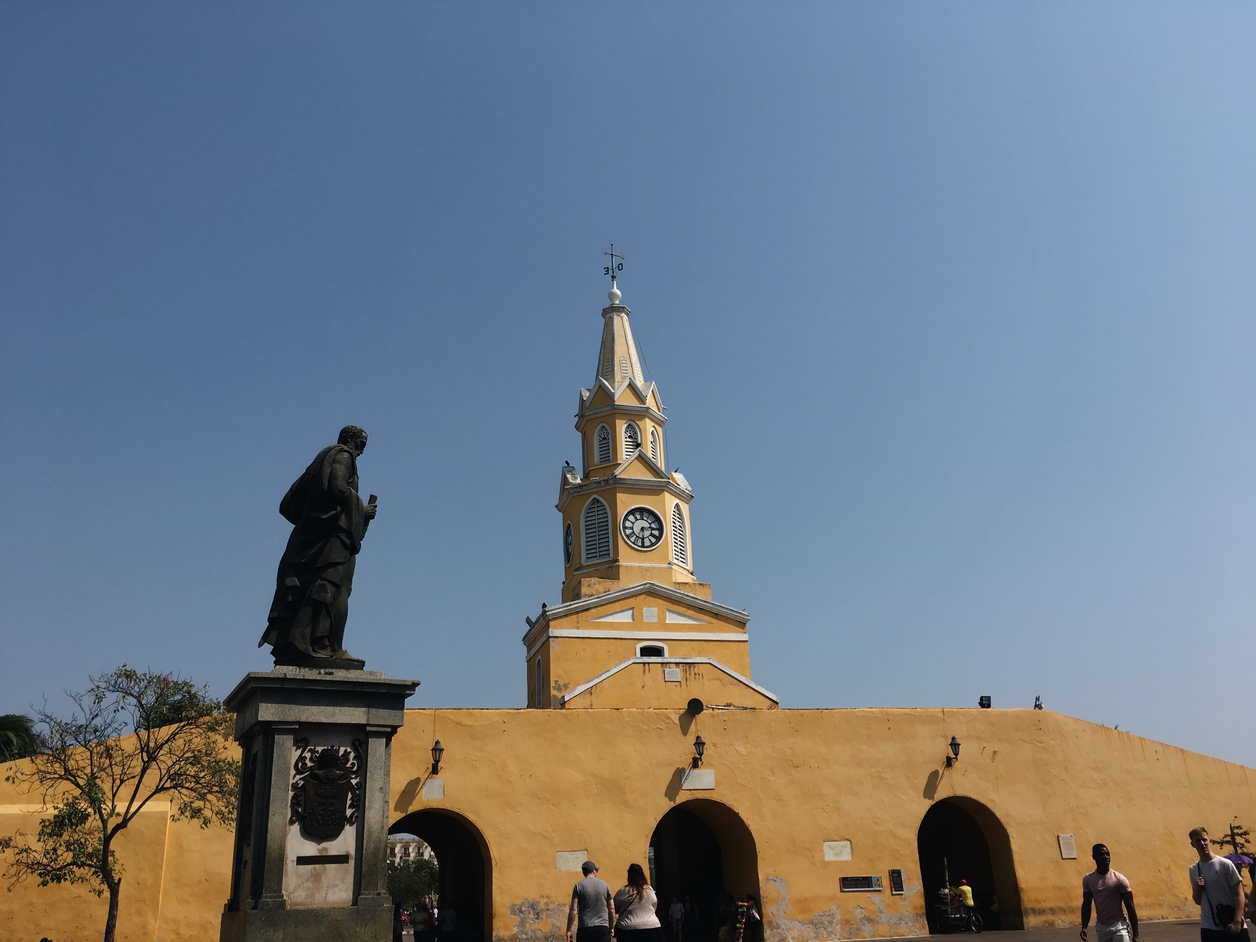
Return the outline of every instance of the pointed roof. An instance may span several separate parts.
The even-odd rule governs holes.
[[[613,388],[621,387],[622,381],[631,379],[641,386],[645,383],[629,320],[630,310],[616,300],[602,311],[604,326],[597,368],[597,377],[604,380]],[[618,295],[619,291],[613,291],[612,295]]]

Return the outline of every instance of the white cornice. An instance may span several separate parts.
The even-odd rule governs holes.
[[[571,499],[577,496],[595,493],[600,490],[620,488],[628,489],[634,488],[657,492],[664,491],[687,503],[693,499],[694,493],[684,489],[669,478],[664,480],[633,478],[621,478],[613,474],[605,477],[587,478],[576,485],[569,486],[562,491],[559,502],[555,506],[560,512],[564,510]]]
[[[579,599],[552,607],[543,607],[539,617],[533,621],[522,640],[525,647],[529,647],[536,636],[547,629],[551,619],[564,616],[649,593],[655,594],[670,601],[695,608],[709,614],[725,617],[744,625],[751,619],[749,612],[697,597],[673,588],[653,582],[643,582],[583,599]]]
[[[526,659],[530,659],[549,638],[584,638],[596,640],[679,641],[703,641],[737,643],[748,643],[748,633],[731,632],[659,631],[654,632],[631,630],[619,631],[596,629],[547,629],[533,640],[526,653]]]
[[[703,664],[712,666],[732,677],[779,705],[779,700],[774,694],[712,658],[652,658],[634,657],[621,662],[607,671],[573,689],[563,696],[561,701],[564,705],[578,696],[617,673],[634,664]]]
[[[666,424],[667,418],[659,411],[648,405],[641,405],[633,403],[621,403],[617,402],[583,411],[577,414],[575,428],[582,433],[584,426],[594,419],[613,414],[620,413],[641,416],[648,416],[661,426]]]

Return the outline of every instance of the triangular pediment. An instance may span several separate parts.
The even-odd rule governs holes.
[[[619,465],[612,474],[619,477],[642,477],[663,480],[670,480],[667,472],[644,451],[638,451],[631,457]]]
[[[615,401],[615,390],[603,380],[599,379],[591,394],[585,401],[584,410],[614,405]]]
[[[635,381],[629,380],[623,383],[616,392],[616,397],[617,403],[622,403],[626,401],[632,404],[639,405],[646,405],[648,398],[648,392],[637,385]]]

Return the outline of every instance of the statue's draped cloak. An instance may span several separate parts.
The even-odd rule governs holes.
[[[368,524],[364,503],[358,493],[358,475],[354,451],[341,443],[324,448],[288,491],[280,505],[280,514],[294,526],[278,568],[276,590],[268,619],[268,626],[260,642],[272,645],[277,659],[298,653],[313,655],[313,631],[326,632],[327,618],[297,617],[305,610],[318,605],[330,610],[351,593],[355,560]]]

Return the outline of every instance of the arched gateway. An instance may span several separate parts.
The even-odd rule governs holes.
[[[654,886],[665,907],[675,896],[690,902],[692,911],[685,921],[686,942],[714,942],[718,928],[721,904],[731,897],[743,901],[749,893],[759,898],[759,884],[757,850],[753,835],[739,815],[725,804],[709,799],[691,799],[668,811],[658,822],[650,840],[650,855]]]
[[[479,829],[465,817],[449,811],[426,809],[405,815],[391,825],[389,832],[415,834],[430,846],[439,868],[439,906],[455,908],[457,922],[457,942],[489,942],[492,938],[492,862],[488,847]]]
[[[971,798],[956,796],[937,801],[922,818],[917,840],[922,884],[925,894],[930,933],[939,932],[935,917],[940,890],[949,884],[956,885],[963,878],[973,890],[974,904],[988,928],[1023,929],[1023,923],[1019,891],[1009,836],[999,819],[987,806]]]

